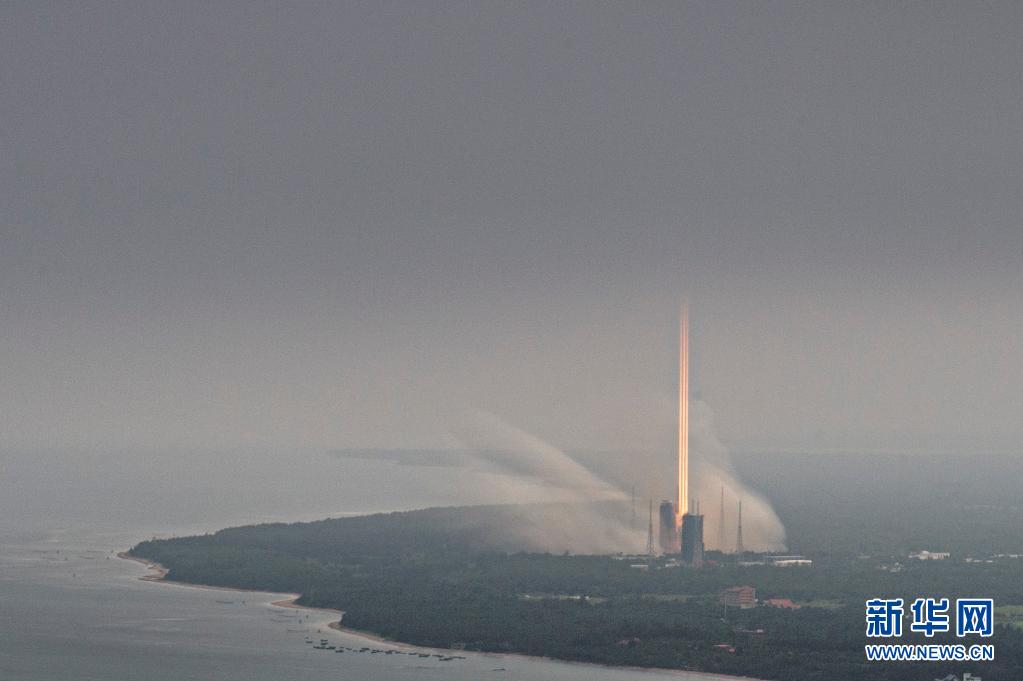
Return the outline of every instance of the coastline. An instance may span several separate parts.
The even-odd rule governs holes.
[[[189,588],[224,591],[254,593],[277,593],[275,592],[265,592],[241,588],[193,583],[180,581],[166,578],[169,571],[166,567],[159,563],[131,555],[126,550],[115,554],[119,558],[141,564],[154,573],[138,576],[139,581],[158,582],[164,584],[180,586]],[[285,594],[293,599],[297,599],[300,594]],[[327,609],[307,608],[317,610],[325,610]],[[305,607],[296,605],[295,607]]]
[[[162,565],[153,561],[134,556],[125,551],[121,551],[116,554],[118,558],[142,564],[148,569],[155,572],[157,574],[147,574],[137,578],[142,581],[166,581],[170,584],[171,580],[164,580],[169,571]]]
[[[132,555],[125,550],[115,554],[119,558],[141,564],[152,572],[137,578],[142,581],[199,589],[263,594],[284,595],[282,599],[267,601],[270,606],[333,614],[340,617],[326,624],[328,628],[339,633],[374,643],[383,644],[408,651],[452,653],[452,649],[427,647],[391,640],[376,634],[342,626],[343,610],[306,606],[295,603],[302,595],[199,584],[166,579],[169,570],[160,563]],[[574,660],[568,660],[513,652],[503,653],[494,653],[482,651],[453,651],[497,660],[508,659],[540,660],[567,665],[675,675],[681,677],[695,674],[708,681],[715,679],[722,681],[764,681],[753,677],[743,677],[699,671],[653,667],[641,667],[604,664]]]

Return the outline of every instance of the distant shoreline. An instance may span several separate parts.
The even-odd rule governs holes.
[[[586,667],[598,667],[606,669],[618,669],[631,671],[686,676],[696,675],[705,680],[719,679],[723,681],[763,681],[752,677],[742,677],[690,670],[650,667],[611,665],[538,656],[521,653],[493,653],[481,651],[459,651],[473,655],[499,659],[517,658]],[[450,648],[430,648],[388,639],[375,634],[343,626],[340,619],[345,613],[341,610],[300,605],[295,602],[301,594],[283,594],[286,598],[267,602],[272,606],[334,614],[340,616],[338,620],[329,622],[326,626],[332,630],[371,642],[409,650],[438,652],[436,651],[453,652]],[[271,594],[275,592],[191,583],[167,579],[168,569],[160,563],[132,555],[127,550],[116,553],[118,558],[141,564],[152,572],[137,578],[142,581],[207,590]]]
[[[272,591],[259,591],[255,589],[239,589],[235,587],[216,586],[212,584],[195,584],[166,579],[169,572],[165,566],[156,561],[138,557],[122,550],[116,555],[120,558],[144,565],[151,572],[138,578],[141,582],[152,582],[195,589],[207,589],[213,591],[231,591],[245,593],[266,593],[286,596],[275,600],[267,601],[270,605],[328,613],[339,616],[339,621],[327,623],[327,628],[375,643],[381,643],[414,650],[428,651],[447,650],[447,648],[432,648],[392,640],[379,635],[343,626],[341,620],[346,611],[331,607],[315,607],[308,605],[302,605],[296,602],[303,595],[298,593],[284,593]],[[740,677],[722,677],[730,679]]]
[[[276,593],[274,592],[263,592],[255,590],[232,587],[191,583],[166,578],[169,571],[166,567],[157,562],[131,555],[126,550],[116,554],[118,558],[142,564],[154,573],[141,576],[137,579],[143,581],[156,582],[198,589],[258,593]],[[300,594],[286,594],[294,599],[299,598]],[[311,609],[333,611],[325,608],[307,608]],[[294,607],[306,607],[295,605]]]

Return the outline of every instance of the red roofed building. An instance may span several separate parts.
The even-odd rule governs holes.
[[[723,590],[719,596],[719,602],[727,607],[751,608],[756,606],[756,592],[754,588],[750,586],[736,586]]]

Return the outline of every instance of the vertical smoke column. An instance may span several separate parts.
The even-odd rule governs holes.
[[[679,387],[678,479],[678,488],[676,510],[679,526],[682,516],[689,512],[688,485],[688,351],[688,304],[684,301],[681,309],[680,330]]]

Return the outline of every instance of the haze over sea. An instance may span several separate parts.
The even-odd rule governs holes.
[[[396,466],[367,460],[338,460],[319,452],[170,452],[141,460],[131,452],[22,452],[0,451],[0,681],[148,679],[289,680],[333,678],[388,681],[395,679],[514,679],[533,681],[704,679],[710,675],[621,670],[512,656],[468,654],[466,660],[449,662],[405,656],[335,654],[309,648],[302,633],[350,646],[370,645],[364,639],[327,629],[330,613],[287,611],[269,604],[280,595],[207,590],[140,581],[144,567],[112,555],[147,537],[210,531],[234,524],[312,519],[343,514],[514,499],[483,498],[477,472],[449,468]]]

